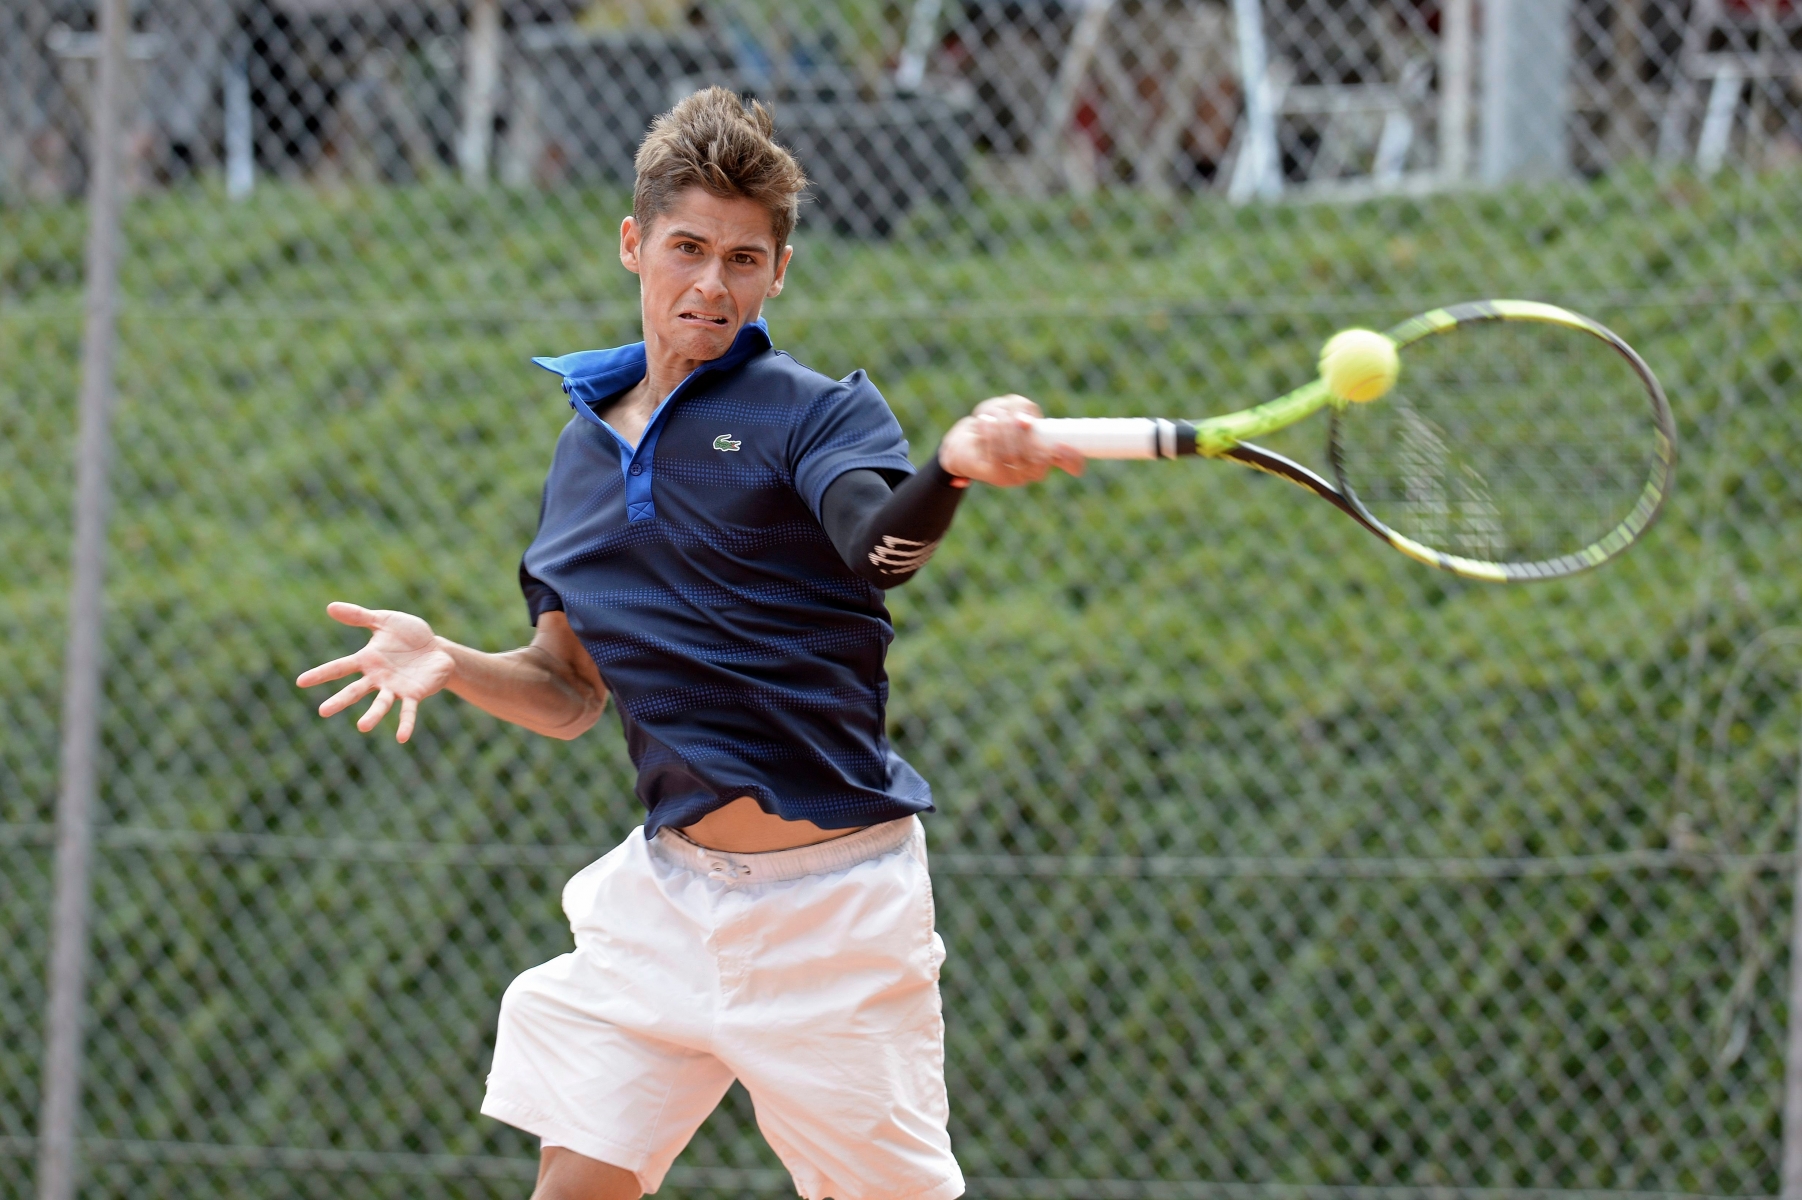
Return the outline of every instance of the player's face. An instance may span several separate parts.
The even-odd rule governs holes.
[[[725,354],[743,325],[757,317],[764,300],[780,294],[791,248],[776,245],[768,210],[747,198],[722,198],[692,187],[666,212],[641,227],[633,217],[626,217],[621,228],[621,262],[640,277],[644,331],[650,352],[700,362]]]

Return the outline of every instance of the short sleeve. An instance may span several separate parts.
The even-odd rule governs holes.
[[[530,623],[535,627],[543,613],[550,611],[564,611],[564,605],[559,595],[552,587],[536,577],[528,570],[522,557],[518,572],[519,583],[528,609]]]
[[[558,592],[530,571],[526,563],[531,551],[530,546],[521,558],[518,570],[518,581],[525,600],[531,625],[535,628],[542,614],[549,611],[564,611],[565,607]],[[541,493],[538,530],[541,534],[550,492],[550,482],[548,478]],[[555,471],[555,460],[553,460],[553,475]]]
[[[909,446],[899,424],[880,393],[860,369],[808,405],[793,432],[790,461],[795,488],[817,518],[824,493],[837,478],[848,471],[861,468],[909,476],[915,471],[908,456]]]

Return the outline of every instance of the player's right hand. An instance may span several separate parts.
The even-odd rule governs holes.
[[[939,466],[955,477],[1006,487],[1041,481],[1053,466],[1073,475],[1082,475],[1086,463],[1080,452],[1068,446],[1047,444],[1034,434],[1034,424],[1043,415],[1037,404],[1025,397],[1011,394],[986,399],[968,416],[955,423],[941,441],[938,451]]]
[[[367,734],[381,722],[397,698],[402,702],[396,741],[407,742],[415,728],[419,701],[445,688],[451,677],[455,663],[425,620],[407,613],[389,610],[370,610],[351,603],[335,602],[327,606],[329,616],[342,623],[372,630],[369,642],[357,653],[317,666],[299,676],[296,685],[305,688],[360,672],[360,677],[323,702],[318,711],[322,717],[331,717],[372,692],[377,696],[357,722],[357,728]]]

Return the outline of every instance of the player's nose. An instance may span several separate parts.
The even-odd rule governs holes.
[[[720,298],[727,294],[728,290],[725,284],[723,264],[717,259],[709,259],[704,265],[695,283],[696,290],[702,295],[710,300]]]

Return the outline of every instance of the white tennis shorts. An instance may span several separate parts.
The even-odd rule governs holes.
[[[935,931],[922,824],[911,816],[813,846],[769,853],[733,854],[704,849],[671,829],[648,841],[641,830],[571,879],[562,893],[577,949],[520,975],[505,992],[483,1112],[559,1146],[633,1172],[645,1193],[657,1191],[670,1165],[737,1078],[753,1097],[758,1125],[807,1200],[950,1200],[964,1192],[963,1178],[950,1149],[938,977],[945,950]]]

